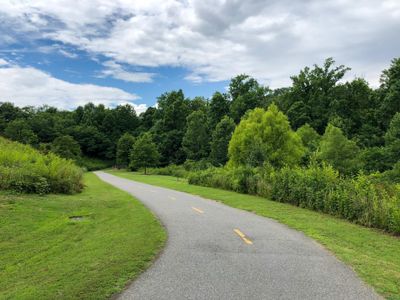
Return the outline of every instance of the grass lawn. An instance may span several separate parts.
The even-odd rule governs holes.
[[[71,195],[49,195],[45,196],[27,195],[15,195],[0,191],[0,299],[104,299],[123,289],[125,285],[149,265],[166,240],[166,234],[159,222],[142,204],[129,195],[103,182],[90,172],[85,175],[86,188],[81,194]],[[71,220],[69,216],[84,216],[79,220]]]
[[[143,175],[124,171],[110,170],[108,172],[115,175],[145,183],[160,186],[198,195],[202,197],[219,201],[227,205],[249,211],[262,216],[269,217],[300,231],[322,244],[344,262],[351,266],[362,279],[370,285],[380,294],[388,299],[400,299],[400,238],[388,235],[377,230],[362,227],[324,214],[282,203],[271,201],[264,198],[212,188],[190,185],[183,179],[168,176],[152,175]]]

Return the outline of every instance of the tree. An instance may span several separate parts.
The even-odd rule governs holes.
[[[304,148],[298,135],[292,131],[287,117],[279,110],[275,104],[271,104],[266,111],[260,108],[256,108],[245,116],[236,128],[234,132],[228,148],[229,160],[229,165],[234,166],[244,165],[255,166],[260,166],[267,162],[273,166],[279,168],[286,165],[291,166],[296,165],[304,153]]]
[[[211,130],[214,130],[216,125],[219,123],[224,116],[229,114],[230,104],[227,95],[223,94],[219,92],[215,92],[212,97],[211,100],[210,105],[210,109],[208,114],[210,127]]]
[[[161,164],[163,165],[184,163],[186,157],[182,147],[182,142],[186,129],[186,121],[189,111],[189,101],[185,99],[182,90],[165,93],[158,98],[158,109],[156,115],[158,120],[153,129],[155,136],[161,155]]]
[[[300,71],[299,75],[291,77],[292,81],[292,86],[289,91],[283,94],[280,98],[279,104],[288,115],[294,129],[296,129],[308,122],[318,133],[322,134],[329,120],[332,113],[332,105],[336,99],[339,82],[350,69],[342,65],[335,67],[335,62],[331,57],[325,60],[323,67],[315,65],[313,69],[307,67]]]
[[[133,169],[144,168],[145,174],[148,167],[153,167],[157,165],[159,161],[160,155],[150,133],[144,133],[136,140],[133,146],[130,156],[130,168]]]
[[[185,135],[184,134],[182,145],[188,159],[199,160],[208,156],[209,152],[209,135],[207,125],[207,119],[206,115],[203,111],[199,110],[192,113],[187,117],[187,127]]]
[[[131,134],[127,133],[124,133],[120,138],[117,143],[116,162],[117,167],[120,168],[124,168],[128,167],[130,154],[132,150],[135,139]]]
[[[212,134],[211,148],[210,157],[211,162],[216,166],[220,166],[225,165],[228,159],[228,146],[234,130],[235,129],[235,125],[234,120],[229,117],[225,116],[216,126]]]
[[[353,174],[360,169],[360,163],[359,154],[360,150],[355,142],[347,139],[340,128],[338,128],[330,124],[329,123],[321,140],[319,150],[317,156],[319,159],[328,163],[331,165],[341,173],[346,175]]]
[[[385,131],[388,128],[390,120],[391,120],[396,112],[400,112],[400,58],[392,59],[392,63],[389,69],[383,71],[381,78],[380,96],[381,104],[379,110],[379,119],[382,123],[382,127]]]
[[[81,155],[81,150],[79,144],[72,137],[68,135],[64,135],[64,136],[57,137],[51,144],[50,149],[52,152],[60,156],[68,159],[77,160]]]
[[[266,104],[267,95],[269,94],[270,90],[267,88],[260,85],[255,79],[248,76],[248,75],[243,74],[237,76],[232,79],[229,88],[229,92],[231,99],[230,114],[236,123],[238,123],[243,115],[249,110],[253,109],[257,107],[264,107]]]
[[[384,137],[385,139],[385,144],[389,158],[390,163],[393,164],[400,160],[400,113],[398,112],[397,112],[392,119],[390,123],[390,125]]]
[[[36,145],[38,141],[38,138],[36,134],[32,131],[27,122],[23,119],[16,119],[8,123],[8,124],[4,132],[5,136],[15,141],[17,141],[26,144]]]
[[[306,124],[302,126],[296,131],[306,149],[306,150],[305,154],[303,158],[303,164],[307,165],[310,161],[313,154],[318,148],[320,142],[321,136],[308,124]]]

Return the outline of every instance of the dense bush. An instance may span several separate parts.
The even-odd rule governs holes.
[[[276,201],[283,202],[333,215],[363,225],[380,229],[399,234],[400,230],[400,203],[399,192],[392,189],[386,189],[384,185],[380,184],[371,177],[361,174],[351,179],[341,177],[331,166],[323,166],[313,165],[307,168],[293,168],[285,167],[279,170],[274,170],[270,167],[256,168],[241,167],[237,168],[213,168],[190,174],[188,183],[225,189],[268,197]]]
[[[184,169],[183,165],[173,165],[173,164],[165,167],[155,168],[147,168],[147,174],[160,175],[172,176],[181,178],[186,177],[189,173],[188,171]]]
[[[180,165],[176,165],[172,164],[165,167],[153,168],[148,168],[147,171],[148,174],[164,175],[177,177],[184,178],[188,177],[192,172],[195,172],[207,169],[213,166],[212,165],[212,164],[206,160],[195,161],[191,160],[187,160],[184,164]]]
[[[105,160],[92,157],[81,157],[77,162],[77,164],[88,171],[93,171],[105,169],[109,168],[113,166],[113,161],[109,160]]]
[[[0,137],[0,189],[22,192],[44,194],[52,192],[57,193],[72,193],[79,192],[83,189],[82,178],[82,170],[71,161],[59,157],[52,153],[44,155],[29,146],[14,142],[9,141]]]

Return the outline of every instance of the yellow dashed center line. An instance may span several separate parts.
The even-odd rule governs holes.
[[[247,244],[252,245],[253,243],[252,241],[247,238],[246,238],[245,234],[244,234],[238,229],[234,229],[234,232]]]
[[[192,207],[192,209],[199,213],[203,214],[205,212],[203,211],[202,210],[195,207]]]

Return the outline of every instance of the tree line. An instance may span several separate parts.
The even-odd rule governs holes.
[[[367,173],[382,172],[393,168],[400,156],[400,59],[392,60],[390,67],[382,72],[380,87],[372,88],[362,77],[347,81],[342,81],[350,68],[335,63],[330,57],[320,66],[305,67],[296,75],[291,77],[292,83],[289,87],[274,89],[261,85],[256,79],[244,74],[232,78],[226,93],[215,92],[209,100],[202,97],[186,98],[182,90],[167,92],[158,97],[156,107],[151,107],[138,116],[131,105],[122,105],[112,108],[89,103],[72,111],[59,110],[53,107],[17,107],[9,102],[0,102],[0,134],[10,139],[31,145],[44,152],[54,152],[64,157],[78,160],[82,157],[92,157],[110,161],[120,167],[130,167],[134,169],[152,166],[166,166],[172,164],[181,164],[188,160],[205,162],[218,166],[229,164],[243,164],[258,166],[266,161],[275,166],[300,164],[306,165],[315,160],[327,161],[343,174],[353,174],[362,170]],[[266,148],[265,140],[270,142]]]

